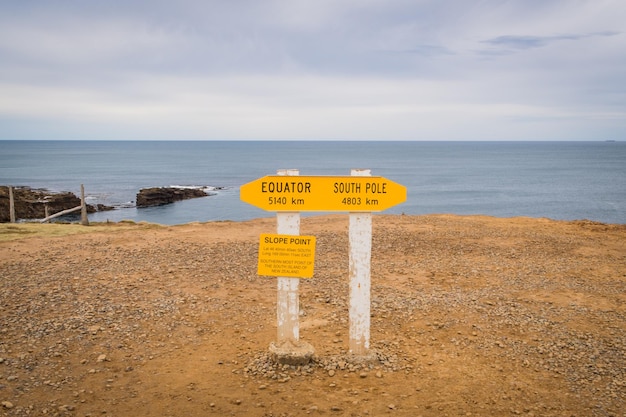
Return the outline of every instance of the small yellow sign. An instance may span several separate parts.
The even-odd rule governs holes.
[[[309,278],[313,277],[316,239],[315,236],[288,235],[278,234],[261,234],[260,237],[258,263],[258,275],[271,276],[305,278]]]
[[[374,212],[381,211],[406,201],[406,187],[382,177],[368,176],[265,176],[249,183],[242,185],[240,189],[240,199],[245,202],[267,211],[334,211],[361,212]]]

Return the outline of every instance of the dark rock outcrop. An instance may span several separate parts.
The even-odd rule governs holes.
[[[73,208],[81,205],[81,201],[79,197],[70,192],[60,192],[56,193],[43,189],[35,189],[23,186],[13,187],[13,192],[15,212],[16,219],[43,219],[46,215],[46,206],[49,215],[65,210]],[[8,186],[0,186],[0,222],[10,222],[10,203]],[[90,213],[98,211],[109,210],[114,208],[99,204],[97,206],[87,205],[87,211]],[[76,215],[80,216],[80,211]]]
[[[32,189],[28,187],[14,187],[13,192],[15,212],[16,219],[40,219],[45,217],[46,205],[48,208],[48,213],[53,214],[57,212],[79,206],[81,203],[80,199],[70,192],[52,193],[42,189]],[[0,222],[10,222],[10,203],[8,186],[0,186]]]
[[[136,206],[139,208],[163,205],[175,202],[193,198],[205,197],[209,195],[202,188],[188,188],[166,187],[155,187],[151,188],[141,189],[136,196]]]

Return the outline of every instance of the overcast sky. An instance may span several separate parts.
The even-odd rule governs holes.
[[[519,140],[626,140],[626,0],[207,0],[5,1],[0,1],[0,139],[205,139]]]

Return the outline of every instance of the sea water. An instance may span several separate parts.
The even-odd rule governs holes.
[[[299,169],[301,175],[349,175],[352,168],[370,168],[372,175],[385,177],[407,187],[407,201],[389,209],[383,213],[427,214],[431,213],[480,214],[502,217],[526,216],[568,220],[585,219],[610,223],[626,223],[626,142],[405,142],[383,141],[364,142],[346,141],[0,141],[0,185],[27,186],[55,191],[70,191],[79,194],[80,184],[84,184],[88,203],[115,206],[116,210],[90,214],[90,221],[119,221],[125,219],[172,225],[198,221],[232,220],[237,221],[274,215],[240,201],[238,189],[241,185],[282,169]],[[217,188],[215,195],[152,208],[135,208],[134,203],[139,189],[162,186],[209,186]]]

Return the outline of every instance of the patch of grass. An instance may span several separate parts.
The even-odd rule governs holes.
[[[11,225],[4,227],[0,226],[0,236],[1,236],[6,233],[7,234],[16,234],[20,235],[25,234],[30,234],[34,232],[33,230],[29,230],[26,228],[21,227],[13,225]]]
[[[122,222],[118,223],[93,223],[88,226],[83,226],[76,223],[54,223],[50,224],[30,223],[4,224],[0,224],[0,242],[14,241],[14,240],[37,237],[45,238],[54,237],[59,237],[78,234],[93,233],[133,229],[142,230],[161,227],[160,225],[147,223],[139,224],[132,222]]]

